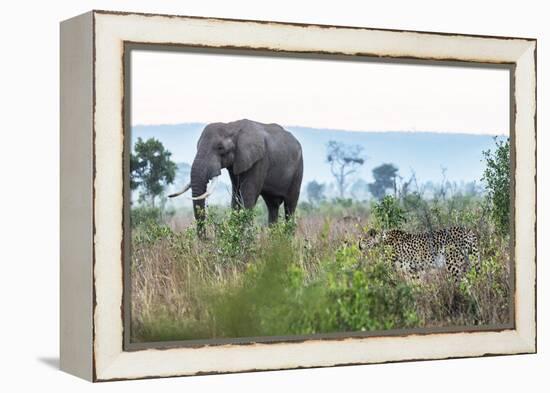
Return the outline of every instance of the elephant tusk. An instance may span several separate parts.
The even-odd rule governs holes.
[[[196,197],[192,197],[189,199],[194,200],[200,200],[205,199],[213,193],[217,184],[218,177],[215,177],[212,182],[211,188],[201,195]]]
[[[168,195],[169,198],[173,198],[178,196],[186,192],[191,188],[191,184],[189,182],[184,188],[182,191],[172,194]]]
[[[207,192],[206,192],[201,195],[196,197],[191,197],[190,199],[194,201],[198,200],[202,200],[207,198],[210,194]]]

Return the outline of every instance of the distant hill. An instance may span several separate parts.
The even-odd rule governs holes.
[[[420,132],[363,132],[329,129],[318,129],[296,126],[288,126],[284,128],[293,133],[302,145],[304,160],[304,172],[303,187],[311,180],[330,184],[333,180],[326,158],[326,145],[331,140],[363,146],[366,162],[356,174],[356,179],[372,182],[371,170],[382,163],[393,163],[398,167],[400,176],[408,178],[414,169],[418,183],[439,182],[442,178],[442,168],[446,168],[446,178],[450,181],[463,182],[480,181],[484,167],[482,151],[494,148],[494,137],[490,135],[481,135],[446,133]],[[158,125],[136,126],[132,128],[132,141],[139,137],[146,139],[153,137],[159,139],[172,154],[174,162],[190,164],[193,160],[198,139],[205,125],[200,123],[186,123],[174,125]],[[222,184],[217,187],[229,195],[229,178],[225,174],[221,180]],[[181,187],[176,183],[175,188]]]

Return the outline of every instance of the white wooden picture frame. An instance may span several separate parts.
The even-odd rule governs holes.
[[[98,11],[93,11],[61,22],[61,369],[91,381],[99,381],[268,370],[526,353],[536,352],[536,40],[531,39],[299,24]],[[514,284],[514,326],[494,330],[448,331],[372,336],[358,336],[304,339],[299,341],[236,343],[158,348],[135,348],[125,345],[124,266],[124,145],[124,58],[126,46],[134,44],[158,45],[212,49],[261,50],[275,53],[375,58],[381,61],[422,61],[502,65],[510,68],[513,104],[512,129],[514,184],[513,194]]]

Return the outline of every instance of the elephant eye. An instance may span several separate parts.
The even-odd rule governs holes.
[[[218,154],[222,155],[222,157],[226,153],[223,145],[218,145],[216,148]]]

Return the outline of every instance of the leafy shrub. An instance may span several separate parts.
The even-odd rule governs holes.
[[[488,320],[497,320],[500,322],[508,322],[510,304],[508,302],[510,295],[509,280],[508,282],[509,273],[507,265],[500,262],[503,256],[498,254],[482,260],[478,271],[473,266],[469,271],[466,277],[460,284],[460,291],[464,298],[468,308],[468,314],[473,316],[473,318],[476,322]]]
[[[130,214],[130,222],[131,228],[137,228],[144,225],[156,224],[160,225],[165,223],[169,219],[175,215],[175,211],[171,209],[166,209],[162,207],[154,207],[143,205],[131,207]]]
[[[400,206],[398,200],[392,196],[386,196],[379,202],[373,204],[372,211],[377,224],[381,229],[392,229],[397,228],[406,221],[405,212]]]
[[[258,227],[254,224],[255,212],[251,209],[243,209],[235,210],[231,209],[225,214],[218,215],[214,214],[208,214],[208,223],[213,227],[215,243],[219,254],[225,260],[234,260],[238,257],[241,257],[254,249]]]
[[[358,264],[360,253],[356,246],[346,247],[337,250],[335,261],[328,275],[328,296],[327,305],[334,322],[332,329],[343,331],[367,331],[410,327],[418,324],[418,318],[415,311],[415,303],[413,287],[409,282],[397,278],[392,265],[379,253],[370,253],[370,260],[363,264]]]
[[[269,236],[275,237],[277,239],[286,239],[291,242],[291,237],[295,234],[297,227],[297,222],[296,217],[293,217],[289,219],[280,220],[272,225],[268,228],[268,232]]]
[[[207,329],[217,337],[234,337],[321,333],[343,331],[364,331],[410,327],[419,322],[414,310],[413,286],[403,281],[396,284],[390,266],[383,262],[362,264],[358,247],[343,247],[336,252],[334,260],[326,262],[324,274],[321,279],[305,283],[305,271],[297,262],[297,251],[281,237],[275,239],[255,264],[248,266],[241,279],[230,286],[216,287],[207,291],[211,310]]]
[[[213,331],[214,337],[239,337],[269,335],[285,335],[288,331],[285,321],[289,321],[284,312],[290,310],[298,283],[301,272],[294,264],[293,252],[292,248],[284,246],[282,241],[274,244],[270,247],[259,252],[258,259],[255,263],[248,266],[239,280],[222,286],[214,286],[205,291],[206,303],[210,309],[209,318],[206,322],[209,331]]]
[[[147,221],[149,222],[142,223],[140,227],[136,232],[134,238],[134,243],[145,246],[151,245],[161,240],[166,240],[169,242],[171,242],[174,235],[173,231],[169,227],[165,225],[158,224],[155,222]]]
[[[495,139],[496,147],[495,151],[488,150],[483,152],[486,163],[486,168],[483,175],[483,181],[485,181],[487,186],[487,198],[490,203],[491,216],[497,229],[501,235],[505,235],[509,234],[510,207],[510,149],[509,138],[504,141],[499,141]]]
[[[138,207],[131,207],[130,217],[131,227],[134,228],[144,224],[149,224],[153,223],[160,224],[162,220],[162,214],[161,209],[157,207],[140,206]]]

